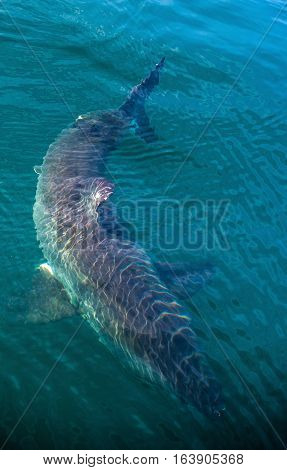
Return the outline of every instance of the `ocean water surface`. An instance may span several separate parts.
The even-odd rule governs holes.
[[[0,88],[1,98],[0,151],[1,290],[0,333],[0,440],[5,449],[200,449],[283,448],[287,442],[287,336],[286,295],[287,291],[286,154],[286,126],[287,13],[283,1],[251,0],[209,0],[198,2],[187,0],[84,0],[28,1],[2,0],[0,4]],[[48,147],[62,130],[79,115],[93,110],[116,108],[122,103],[130,89],[142,79],[163,55],[167,58],[159,85],[147,104],[147,112],[159,138],[148,146],[132,132],[128,133],[119,149],[110,155],[108,167],[117,184],[113,200],[118,205],[128,201],[169,199],[181,203],[187,199],[229,203],[221,226],[228,246],[217,244],[189,249],[184,242],[169,248],[158,243],[158,223],[154,219],[149,227],[140,217],[134,222],[152,258],[168,262],[213,263],[215,273],[210,283],[185,303],[192,316],[195,330],[223,389],[226,412],[218,419],[209,419],[194,408],[189,411],[167,391],[145,381],[118,360],[97,338],[87,323],[73,336],[81,320],[77,318],[43,324],[26,324],[25,315],[35,269],[45,261],[37,242],[32,216],[37,180],[33,167],[41,164]],[[164,223],[171,231],[176,221],[166,218]]]

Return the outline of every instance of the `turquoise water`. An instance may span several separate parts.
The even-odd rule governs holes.
[[[127,449],[178,448],[282,448],[287,441],[286,312],[286,99],[286,11],[279,13],[285,3],[278,1],[211,1],[193,2],[185,0],[113,1],[28,1],[3,1],[0,5],[1,24],[0,75],[1,105],[0,147],[1,157],[0,192],[1,241],[0,394],[1,411],[0,437],[6,448],[88,449],[123,448]],[[188,411],[165,390],[147,383],[118,361],[99,341],[88,325],[84,324],[61,356],[65,346],[80,324],[79,317],[48,324],[26,324],[21,317],[25,315],[27,299],[36,267],[45,261],[37,244],[32,215],[37,179],[33,166],[40,165],[50,142],[77,116],[88,111],[118,107],[132,86],[140,81],[162,55],[167,57],[159,86],[147,104],[147,111],[159,137],[156,143],[147,146],[131,132],[117,151],[110,156],[109,169],[119,185],[113,200],[164,199],[229,200],[228,212],[223,223],[228,249],[202,247],[191,251],[182,246],[165,252],[154,242],[148,247],[151,256],[160,260],[197,262],[209,260],[217,269],[211,283],[185,304],[193,314],[194,327],[223,388],[226,412],[218,421],[211,420],[194,409]],[[137,220],[139,231],[148,229],[141,220]],[[157,239],[157,226],[154,222],[151,237]]]

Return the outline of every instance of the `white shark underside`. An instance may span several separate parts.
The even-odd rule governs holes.
[[[196,339],[184,310],[160,279],[147,254],[135,244],[121,236],[118,230],[112,230],[118,223],[113,218],[109,197],[114,189],[114,185],[103,177],[106,157],[118,144],[123,133],[133,120],[137,122],[139,135],[149,142],[153,136],[144,108],[145,100],[159,80],[159,73],[164,62],[163,58],[146,79],[133,89],[127,100],[118,110],[82,116],[49,147],[39,174],[34,211],[34,219],[41,248],[58,281],[63,285],[71,301],[103,338],[114,343],[137,368],[144,368],[150,371],[150,375],[158,377],[169,384],[173,391],[187,403],[193,403],[204,412],[211,414],[219,413],[221,406],[220,387],[207,366],[204,357],[198,350]]]

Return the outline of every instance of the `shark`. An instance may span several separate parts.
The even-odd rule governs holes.
[[[155,87],[159,84],[160,74],[165,62],[163,57],[145,79],[132,89],[124,103],[114,110],[92,112],[78,117],[73,124],[63,131],[49,148],[40,167],[35,167],[38,177],[33,216],[39,243],[46,261],[41,267],[41,286],[43,291],[49,292],[48,301],[41,300],[40,307],[29,315],[33,321],[40,316],[43,321],[54,320],[79,313],[93,328],[101,341],[119,353],[120,360],[125,361],[139,372],[147,375],[149,380],[164,384],[184,403],[195,407],[208,416],[220,416],[223,410],[221,386],[209,367],[207,358],[199,346],[197,337],[192,328],[191,316],[165,281],[169,279],[176,283],[178,279],[173,270],[162,263],[155,264],[143,248],[123,234],[120,222],[114,214],[112,196],[117,186],[106,174],[107,157],[119,144],[127,128],[135,127],[138,135],[148,143],[154,142],[155,136],[145,109],[145,102]],[[35,290],[33,296],[40,298]],[[62,302],[58,302],[58,291]],[[194,286],[198,282],[194,276]],[[209,277],[207,272],[202,277]]]

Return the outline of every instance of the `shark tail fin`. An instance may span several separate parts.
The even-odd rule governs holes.
[[[146,100],[155,87],[155,86],[159,84],[160,71],[163,67],[165,60],[164,56],[160,61],[150,73],[140,84],[135,86],[126,100],[119,109],[126,114],[128,118],[135,120],[138,127],[137,132],[145,141],[149,142],[154,140],[155,136],[153,130],[150,126],[149,118],[146,114],[144,106]]]
[[[160,61],[150,73],[148,77],[147,77],[138,85],[133,89],[132,94],[134,91],[138,95],[140,95],[140,99],[146,99],[153,90],[159,83],[160,70],[161,70],[163,66],[165,61],[165,57],[163,57]]]

